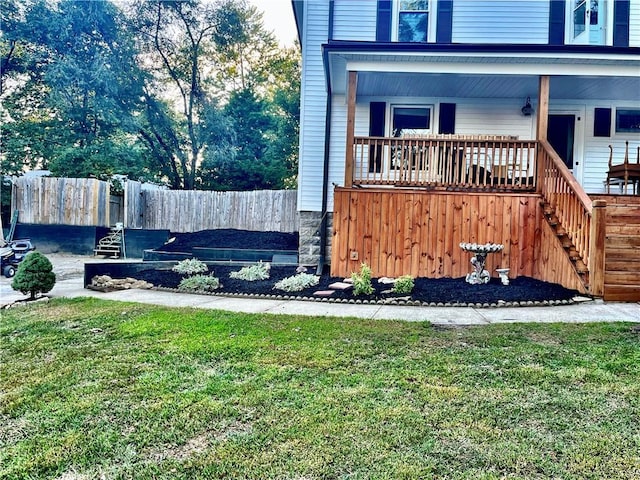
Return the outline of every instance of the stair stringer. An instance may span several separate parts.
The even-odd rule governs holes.
[[[578,272],[575,265],[553,227],[551,226],[543,208],[540,214],[544,217],[541,222],[541,237],[539,245],[539,254],[535,269],[535,275],[537,279],[553,283],[560,284],[567,288],[576,290],[583,294],[588,294],[588,285],[585,279],[585,275]]]

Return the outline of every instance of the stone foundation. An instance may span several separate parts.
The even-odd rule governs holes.
[[[322,218],[321,212],[303,211],[299,213],[299,264],[309,266],[316,266],[320,259],[320,229]],[[333,213],[327,213],[327,226],[325,264],[329,264],[331,256],[331,245],[333,222]]]

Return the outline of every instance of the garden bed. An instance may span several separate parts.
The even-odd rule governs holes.
[[[330,285],[344,280],[325,273],[319,277],[318,285],[296,292],[289,292],[273,289],[277,281],[296,274],[297,265],[283,265],[271,264],[270,279],[252,282],[230,278],[229,274],[240,269],[246,262],[208,262],[210,273],[219,278],[222,286],[212,294],[225,295],[305,299],[323,301],[375,303],[394,303],[424,305],[470,305],[479,306],[550,304],[571,303],[577,292],[558,285],[526,277],[514,278],[509,285],[502,285],[499,279],[494,278],[486,285],[468,285],[463,278],[443,278],[439,279],[417,278],[411,294],[390,293],[392,285],[379,283],[377,279],[373,279],[374,292],[370,295],[354,296],[352,289],[336,290],[329,296],[316,295],[317,292],[330,290]],[[262,232],[225,229],[221,230],[208,230],[192,233],[172,234],[171,240],[154,250],[169,255],[181,252],[191,252],[186,257],[197,256],[200,249],[275,250],[297,250],[298,233]],[[152,283],[156,288],[173,290],[177,288],[183,276],[170,270],[175,262],[147,262],[130,266],[118,265],[118,277],[127,276]],[[114,273],[109,271],[96,271],[87,276]],[[315,273],[314,267],[308,273]],[[90,278],[85,278],[86,285]]]
[[[515,278],[509,285],[502,285],[499,279],[493,279],[486,285],[468,285],[463,278],[445,278],[437,279],[419,278],[415,279],[415,287],[410,295],[390,293],[391,285],[378,283],[378,279],[373,279],[374,294],[354,296],[352,290],[336,290],[329,298],[313,295],[319,291],[328,290],[330,285],[343,279],[325,274],[320,276],[318,285],[300,291],[290,293],[274,289],[275,282],[296,273],[296,268],[292,266],[271,266],[270,279],[251,282],[230,278],[229,274],[240,269],[240,265],[209,265],[215,276],[219,277],[222,287],[213,294],[257,296],[263,297],[267,296],[335,301],[346,301],[376,303],[395,303],[450,305],[482,305],[486,306],[524,304],[570,303],[578,293],[558,285],[526,277]],[[142,270],[131,275],[132,277],[152,283],[158,288],[175,290],[183,277],[167,268]]]

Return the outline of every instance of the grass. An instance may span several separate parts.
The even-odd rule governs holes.
[[[0,478],[6,479],[234,479],[403,479],[479,479],[520,478],[605,479],[640,478],[640,337],[626,324],[501,325],[459,329],[436,329],[425,323],[415,323],[257,315],[146,306],[89,299],[72,299],[3,311],[0,331]]]

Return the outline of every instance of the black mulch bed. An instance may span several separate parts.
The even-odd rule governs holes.
[[[191,252],[193,247],[219,248],[248,249],[289,250],[298,250],[298,233],[261,232],[233,229],[219,229],[215,230],[207,230],[191,233],[172,233],[170,241],[155,250],[170,252]]]
[[[351,299],[365,301],[382,301],[395,298],[414,302],[442,304],[485,304],[494,305],[503,302],[524,302],[569,301],[578,293],[562,286],[525,277],[519,277],[506,286],[502,285],[499,279],[492,279],[487,285],[468,285],[463,278],[449,279],[451,278],[435,279],[419,278],[415,280],[415,288],[410,296],[383,292],[391,289],[390,285],[379,284],[375,278],[372,283],[377,292],[369,296],[354,297],[351,290],[342,291],[338,290],[330,297],[337,299]],[[328,289],[329,284],[343,280],[326,274],[322,275],[317,286],[299,292],[289,293],[273,289],[274,284],[281,279],[295,274],[295,266],[272,266],[270,280],[250,282],[229,278],[229,272],[240,270],[241,266],[212,265],[213,274],[221,280],[222,288],[215,293],[224,294],[274,295],[304,297],[313,297],[314,292]],[[132,276],[152,283],[157,287],[176,289],[183,276],[168,270],[144,270]]]
[[[449,279],[433,279],[419,278],[415,280],[415,288],[410,296],[384,292],[390,290],[391,286],[380,284],[374,279],[375,293],[369,296],[354,297],[351,290],[338,290],[329,298],[372,302],[398,299],[431,304],[485,304],[494,305],[503,302],[510,303],[521,302],[569,301],[578,293],[558,285],[540,281],[526,277],[518,277],[505,287],[498,279],[493,279],[487,285],[468,285],[463,278]],[[172,252],[191,252],[193,247],[285,250],[298,250],[298,233],[260,232],[231,229],[219,229],[188,233],[172,233],[173,240],[157,249]],[[241,269],[239,265],[216,265],[211,267],[214,275],[220,279],[223,287],[215,292],[219,294],[237,294],[306,297],[314,297],[314,292],[327,289],[330,284],[344,279],[322,275],[318,285],[300,292],[289,293],[273,289],[274,284],[279,280],[295,274],[295,266],[272,266],[270,280],[250,282],[230,278],[228,273]],[[142,271],[134,275],[136,278],[148,281],[157,287],[176,289],[182,277],[169,269]]]

